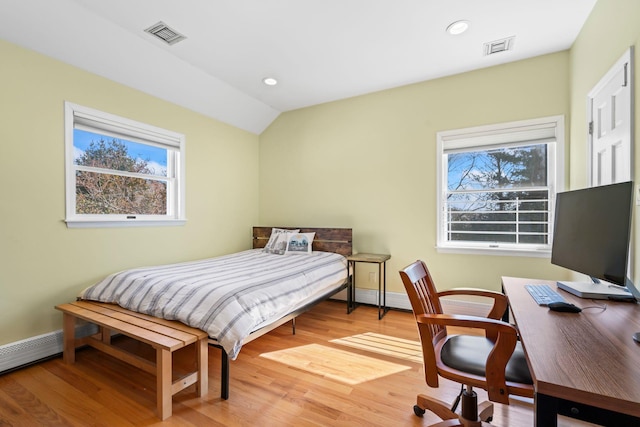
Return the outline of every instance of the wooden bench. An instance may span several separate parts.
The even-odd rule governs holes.
[[[206,396],[208,389],[208,356],[207,333],[201,330],[189,327],[179,322],[166,320],[126,310],[117,305],[90,301],[77,301],[71,303],[59,305],[54,308],[63,311],[63,361],[71,364],[75,362],[75,349],[80,346],[88,345],[152,374],[156,373],[157,391],[157,414],[162,421],[172,415],[172,395],[195,383],[197,396]],[[172,352],[193,344],[196,348],[197,370],[177,380],[173,381]],[[150,345],[156,350],[156,362],[150,361],[111,344],[112,331],[122,334]],[[91,336],[80,338],[75,337],[76,318],[96,324],[99,328],[99,332]]]

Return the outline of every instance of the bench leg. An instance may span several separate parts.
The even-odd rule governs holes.
[[[63,360],[65,363],[72,364],[75,362],[75,331],[76,317],[67,313],[63,313]]]
[[[106,344],[111,344],[111,331],[110,329],[103,326],[100,327],[101,340]]]
[[[168,350],[156,349],[156,357],[157,397],[157,406],[158,416],[161,420],[165,420],[172,415],[172,353]]]
[[[198,397],[206,396],[208,392],[208,343],[206,337],[195,344],[197,354],[197,358],[198,380],[196,384],[196,392]]]

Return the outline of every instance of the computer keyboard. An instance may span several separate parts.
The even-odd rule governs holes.
[[[560,294],[554,290],[548,285],[544,284],[529,284],[525,285],[526,289],[536,302],[539,306],[547,306],[549,303],[558,301],[562,302],[566,302],[564,298]]]

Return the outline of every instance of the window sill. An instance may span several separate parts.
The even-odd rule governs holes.
[[[64,220],[68,228],[110,228],[133,227],[155,227],[178,226],[182,226],[186,224],[186,219],[149,220],[84,220],[75,219],[71,220]]]
[[[537,249],[531,248],[490,247],[464,246],[436,246],[437,253],[448,253],[476,255],[505,256],[518,256],[525,257],[550,258],[552,250],[544,248]]]

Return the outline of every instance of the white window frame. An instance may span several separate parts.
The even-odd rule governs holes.
[[[68,102],[65,102],[65,145],[66,223],[68,228],[112,227],[169,226],[184,225],[186,221],[185,210],[185,135],[178,133]],[[74,162],[74,129],[80,129],[125,140],[156,146],[167,149],[168,156],[167,169],[167,215],[128,215],[100,214],[96,215],[76,214],[76,166]]]
[[[564,143],[565,137],[564,116],[555,116],[439,132],[437,134],[437,240],[436,247],[438,252],[495,255],[542,257],[550,257],[553,232],[553,224],[555,208],[555,194],[564,190]],[[549,195],[548,230],[549,234],[548,244],[531,244],[447,241],[446,199],[447,191],[447,154],[455,150],[476,149],[489,149],[510,144],[518,144],[527,142],[536,143],[544,142],[548,144],[547,166]]]

